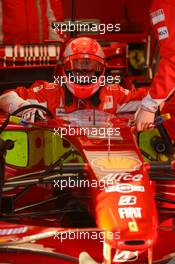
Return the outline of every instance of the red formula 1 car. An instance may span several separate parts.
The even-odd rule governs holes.
[[[142,153],[138,146],[138,136],[135,130],[131,125],[132,115],[128,114],[117,116],[95,110],[83,110],[68,114],[63,114],[56,120],[48,118],[48,121],[38,122],[32,125],[24,123],[19,125],[13,123],[19,121],[19,117],[7,118],[4,122],[5,117],[1,116],[1,140],[0,145],[1,177],[0,256],[1,263],[25,263],[38,262],[59,263],[63,264],[72,262],[84,264],[101,263],[109,264],[116,263],[174,263],[175,242],[174,225],[174,164],[172,160],[165,162],[153,161],[145,163],[142,154],[147,153],[142,148]],[[7,163],[4,176],[4,158],[7,150],[6,162]]]

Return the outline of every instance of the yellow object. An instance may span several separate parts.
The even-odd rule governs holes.
[[[96,160],[93,162],[95,166],[98,166],[103,168],[104,169],[112,169],[116,170],[129,169],[133,169],[139,165],[141,164],[135,159],[130,158],[126,157],[110,157],[109,159],[104,157],[105,158],[100,158]]]
[[[164,120],[168,120],[171,119],[171,115],[168,113],[164,114],[161,115]]]
[[[17,124],[20,124],[21,121],[21,117],[15,116],[10,116],[9,121]]]
[[[157,153],[153,148],[151,144],[151,139],[156,136],[160,136],[160,134],[157,128],[153,129],[149,131],[144,131],[140,133],[139,140],[139,147],[152,157],[152,158],[157,159]],[[144,161],[150,161],[144,156],[143,155]]]
[[[138,227],[136,222],[134,221],[130,222],[128,222],[128,225],[130,232],[138,232]]]
[[[42,159],[43,153],[43,137],[42,132],[43,131],[35,129],[37,130],[28,131],[10,130],[11,131],[6,130],[2,132],[1,137],[5,140],[9,139],[14,141],[15,142],[13,150],[9,150],[8,149],[7,154],[5,159],[7,164],[16,166],[21,167],[29,167],[38,164],[41,159]]]
[[[145,64],[145,55],[143,50],[135,49],[134,50],[130,50],[129,53],[129,61],[132,67],[137,70],[142,70]]]
[[[49,165],[53,163],[57,160],[58,160],[60,156],[61,156],[66,152],[74,148],[74,145],[65,138],[62,138],[58,135],[53,135],[55,134],[51,131],[46,130],[45,132],[44,130],[44,147],[45,145],[43,152],[44,164],[48,166]],[[83,162],[82,158],[79,156],[73,155],[72,153],[65,161],[65,162],[69,162],[73,159],[76,158],[78,159],[77,162]]]
[[[164,154],[159,154],[159,160],[163,162],[169,161],[168,160],[168,156],[167,156]]]

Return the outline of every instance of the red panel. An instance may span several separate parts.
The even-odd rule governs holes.
[[[92,19],[99,19],[103,22],[108,23],[115,22],[119,22],[123,24],[127,24],[131,25],[130,30],[139,29],[144,30],[148,28],[149,22],[149,15],[148,11],[151,0],[141,0],[143,1],[137,0],[117,0],[119,1],[113,0],[104,1],[98,0],[91,0],[85,1],[79,0],[75,0],[75,19],[83,19],[87,18]],[[63,0],[63,6],[64,18],[68,19],[71,17],[72,1],[70,0]],[[127,18],[128,15],[128,20]]]

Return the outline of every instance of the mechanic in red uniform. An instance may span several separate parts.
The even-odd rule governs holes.
[[[62,4],[62,0],[0,0],[0,43],[5,44],[20,44],[41,43],[48,39],[53,40],[58,40],[58,36],[54,31],[51,26],[52,21],[62,21],[63,17]]]
[[[50,83],[43,81],[36,81],[28,90],[24,87],[18,87],[16,90],[5,93],[0,98],[0,108],[6,112],[11,113],[22,106],[33,103],[39,103],[47,107],[52,112],[55,117],[64,112],[72,112],[78,109],[91,109],[93,108],[109,112],[114,114],[119,112],[136,111],[140,105],[141,99],[146,95],[147,91],[145,88],[136,90],[135,89],[130,91],[123,88],[118,83],[112,84],[104,84],[100,81],[103,76],[104,78],[105,68],[105,57],[102,49],[96,40],[84,37],[80,37],[69,41],[63,53],[63,57],[61,70],[64,77],[65,84],[61,85],[58,83]],[[23,116],[26,120],[34,121],[34,116],[36,109],[24,111]],[[96,82],[92,81],[92,77],[96,77]],[[80,77],[85,77],[85,80],[80,79]],[[43,115],[40,110],[40,115]]]
[[[141,108],[136,117],[137,130],[141,131],[148,128],[154,122],[155,114],[157,110],[159,105],[163,102],[174,92],[175,88],[175,28],[173,20],[175,16],[175,0],[153,0],[150,11],[151,19],[155,35],[158,40],[159,45],[160,49],[160,60],[158,68],[158,72],[155,75],[148,94],[142,101]],[[175,105],[175,99],[174,102]]]

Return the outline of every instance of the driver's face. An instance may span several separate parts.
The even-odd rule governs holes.
[[[74,69],[81,70],[87,70],[89,71],[96,70],[97,66],[97,62],[94,60],[84,58],[82,59],[75,59],[73,62],[74,65]]]
[[[82,59],[75,59],[73,62],[74,66],[73,64],[73,72],[74,76],[86,76],[90,77],[95,76],[95,74],[97,66],[97,62],[94,60],[92,60],[84,58]]]

